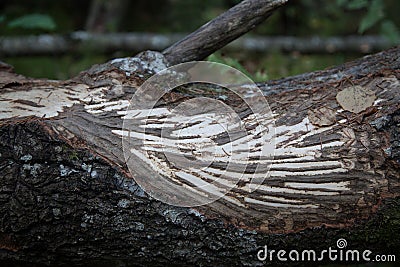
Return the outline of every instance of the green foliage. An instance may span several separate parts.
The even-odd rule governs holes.
[[[28,14],[30,15],[25,15],[17,18],[13,20],[8,23],[8,27],[13,28],[33,29],[37,29],[51,31],[56,29],[56,25],[54,21],[49,15],[39,14]]]
[[[394,44],[399,42],[400,40],[400,36],[399,31],[395,24],[390,20],[384,20],[381,24],[381,30],[382,34],[388,38],[390,42]]]
[[[363,33],[370,28],[375,25],[385,16],[384,13],[384,6],[382,0],[373,0],[369,6],[368,4],[367,13],[367,14],[363,17],[361,21],[358,29],[359,33]]]
[[[358,29],[358,33],[364,33],[374,27],[380,24],[380,33],[385,36],[393,43],[400,41],[400,35],[398,30],[396,26],[392,20],[387,19],[387,15],[385,11],[386,6],[383,0],[337,0],[337,4],[340,6],[350,10],[355,10],[362,9],[366,10],[366,14],[364,15],[359,23]]]

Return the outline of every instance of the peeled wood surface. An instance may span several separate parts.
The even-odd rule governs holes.
[[[276,166],[272,168],[273,176],[265,181],[262,187],[249,195],[238,186],[230,196],[236,203],[223,198],[215,203],[196,209],[171,207],[149,198],[132,180],[124,163],[119,132],[122,126],[121,114],[138,85],[143,81],[142,72],[150,73],[166,64],[160,54],[148,52],[137,58],[124,59],[96,66],[71,81],[54,81],[30,79],[12,73],[6,65],[2,65],[0,100],[0,168],[3,174],[1,192],[0,257],[6,259],[35,260],[39,262],[63,261],[72,256],[78,261],[85,259],[133,259],[139,264],[153,263],[162,264],[167,262],[209,264],[257,264],[256,250],[269,241],[281,247],[305,247],[301,235],[312,241],[312,247],[331,246],[348,231],[320,228],[326,226],[351,229],[348,238],[360,247],[366,247],[389,251],[399,245],[399,240],[395,238],[389,242],[383,234],[376,243],[365,242],[365,233],[372,226],[373,231],[398,232],[398,227],[385,212],[392,214],[391,204],[398,208],[398,202],[385,199],[399,196],[399,102],[399,47],[331,69],[261,84],[273,112],[277,114],[275,124],[281,131]],[[361,85],[374,91],[378,100],[369,111],[357,114],[341,111],[336,98],[338,92],[352,85]],[[310,116],[319,111],[323,106],[335,112],[335,119],[331,125],[320,127],[310,122]],[[174,93],[165,96],[166,108],[197,92]],[[360,219],[371,218],[389,218],[387,225],[376,226],[376,221],[360,225]],[[373,214],[383,203],[392,203],[377,214]],[[285,148],[296,153],[291,157],[285,157]],[[304,164],[286,164],[284,160],[294,160]],[[130,72],[125,68],[130,64]]]

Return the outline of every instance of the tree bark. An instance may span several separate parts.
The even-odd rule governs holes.
[[[399,110],[399,47],[334,68],[259,84],[275,116],[275,125],[281,138],[277,145],[278,152],[271,168],[271,176],[256,190],[250,193],[243,189],[243,184],[234,189],[229,197],[233,202],[224,197],[213,203],[198,208],[181,208],[168,205],[151,198],[133,180],[125,164],[121,144],[122,115],[127,102],[146,76],[167,63],[160,53],[147,52],[136,58],[114,61],[94,67],[71,81],[55,81],[31,79],[13,73],[10,67],[3,64],[1,70],[0,168],[2,172],[0,192],[0,256],[2,260],[42,264],[116,264],[140,266],[173,264],[183,266],[189,265],[260,266],[264,264],[257,259],[257,253],[265,244],[272,249],[326,249],[334,246],[339,238],[346,238],[349,248],[396,255],[400,243],[398,218],[400,185]],[[376,99],[370,108],[358,113],[343,110],[337,97],[338,93],[356,85],[374,92]],[[162,107],[172,107],[190,97],[195,97],[196,91],[178,91],[165,95]],[[295,153],[289,156],[282,152],[284,147]],[[200,96],[207,95],[207,91],[202,90]],[[234,96],[227,95],[226,103]],[[125,67],[130,64],[130,73]]]

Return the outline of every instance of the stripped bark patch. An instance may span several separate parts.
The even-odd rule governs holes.
[[[284,219],[295,222],[304,217],[292,214],[308,212],[327,218],[334,218],[337,213],[337,202],[346,205],[357,202],[367,189],[368,181],[357,184],[355,192],[354,174],[349,172],[355,167],[357,160],[354,155],[348,155],[345,161],[337,158],[337,150],[348,142],[349,147],[353,144],[350,139],[355,138],[355,133],[338,125],[320,126],[313,125],[306,115],[301,121],[292,125],[286,124],[276,126],[273,134],[264,136],[257,127],[248,130],[248,135],[236,139],[219,142],[222,130],[211,121],[194,121],[193,117],[182,113],[174,114],[167,108],[154,108],[146,118],[145,114],[150,111],[142,110],[117,111],[127,120],[140,120],[142,126],[133,128],[130,132],[118,130],[112,131],[115,135],[129,137],[132,145],[131,152],[137,157],[136,164],[141,161],[140,165],[147,173],[155,172],[169,179],[174,183],[186,186],[200,185],[198,194],[216,194],[222,198],[215,203],[209,205],[212,209],[218,209],[218,213],[227,217],[235,215],[237,219],[247,221],[248,226],[260,220],[265,223],[255,226],[260,229],[270,229],[278,220],[276,216],[286,212]],[[275,138],[276,148],[273,155],[260,155],[259,146],[268,142],[268,138]],[[171,158],[182,158],[183,154],[192,164],[182,164],[178,161],[173,164],[165,160],[165,153]],[[243,123],[252,122],[252,115],[250,114],[241,118]],[[209,143],[197,135],[209,133]],[[261,184],[252,184],[253,179],[265,179]],[[168,130],[170,134],[161,138],[161,130]],[[273,118],[265,118],[265,125],[273,123]],[[235,127],[231,121],[225,121],[226,127]],[[296,223],[283,228],[300,227]],[[331,109],[331,120],[335,122],[334,113]],[[252,146],[246,154],[245,146]],[[146,140],[141,145],[138,138]],[[181,124],[185,121],[191,121],[191,124]],[[176,138],[178,131],[181,138]],[[222,204],[224,208],[217,208]]]

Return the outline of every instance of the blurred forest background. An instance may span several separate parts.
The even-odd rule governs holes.
[[[134,49],[118,49],[108,50],[94,49],[98,46],[95,41],[81,49],[67,52],[35,55],[28,52],[17,55],[1,52],[5,39],[31,35],[58,34],[67,38],[74,32],[94,33],[99,34],[125,32],[170,34],[175,33],[190,33],[203,24],[239,2],[239,0],[137,0],[133,1],[123,0],[94,0],[90,1],[74,0],[67,1],[41,0],[1,0],[0,5],[0,60],[14,66],[16,72],[33,77],[42,77],[54,79],[67,79],[97,63],[103,63],[110,59],[118,57],[132,56],[139,52]],[[288,5],[278,11],[270,18],[246,36],[257,36],[332,37],[361,36],[366,35],[384,39],[386,48],[399,43],[400,15],[400,0],[330,0],[326,1],[306,0],[290,0]],[[275,48],[255,51],[240,49],[224,49],[210,56],[209,60],[226,63],[242,70],[257,80],[273,79],[329,67],[359,57],[363,54],[373,52],[369,48],[359,52],[349,51],[307,52]]]

